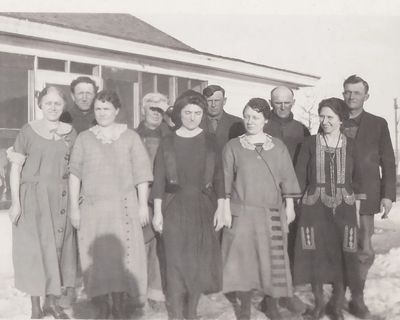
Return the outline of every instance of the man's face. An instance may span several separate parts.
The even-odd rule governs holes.
[[[275,114],[280,118],[286,118],[290,116],[291,112],[291,110],[295,102],[293,95],[289,89],[283,88],[282,89],[278,88],[278,89],[274,91],[271,97],[271,101],[270,101],[273,108]]]
[[[163,110],[155,105],[153,106],[148,106],[145,110],[145,122],[149,128],[156,128],[161,125],[161,123],[163,119]]]
[[[346,84],[344,87],[343,97],[347,105],[350,110],[357,110],[362,109],[365,101],[369,98],[369,94],[365,92],[365,88],[362,82],[351,84]]]
[[[95,96],[95,91],[93,85],[90,83],[88,83],[83,82],[76,85],[73,92],[72,97],[73,100],[80,110],[84,111],[88,111],[91,107]]]
[[[223,110],[223,108],[226,102],[226,98],[223,95],[222,91],[216,91],[212,96],[208,97],[207,96],[208,107],[207,112],[208,110],[208,115],[212,117],[217,117],[222,114]]]

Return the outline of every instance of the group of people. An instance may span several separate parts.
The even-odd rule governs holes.
[[[326,312],[334,319],[344,319],[342,310],[346,288],[351,290],[350,313],[362,319],[368,318],[370,313],[364,301],[365,280],[375,255],[370,241],[374,230],[374,214],[383,210],[383,218],[387,217],[395,197],[395,159],[386,121],[365,111],[364,102],[368,99],[369,83],[354,74],[344,81],[343,100],[338,98],[323,99],[319,104],[320,129],[311,137],[308,129],[293,118],[294,93],[290,88],[281,86],[272,89],[270,103],[262,98],[251,98],[243,108],[243,120],[223,111],[227,100],[223,87],[211,84],[200,93],[189,89],[178,97],[171,109],[166,97],[159,93],[149,93],[142,99],[143,120],[134,132],[115,120],[122,107],[116,92],[104,90],[97,93],[96,84],[89,77],[81,77],[70,83],[74,105],[67,110],[65,94],[55,87],[47,87],[38,95],[38,104],[43,113],[43,119],[30,122],[21,129],[13,147],[7,154],[11,164],[10,182],[12,203],[9,213],[13,226],[13,256],[16,288],[31,295],[32,318],[41,318],[48,314],[56,318],[68,318],[59,301],[73,296],[77,275],[82,277],[85,293],[95,306],[96,318],[127,318],[127,300],[136,307],[147,303],[156,310],[166,308],[171,319],[196,319],[200,295],[222,291],[232,304],[237,319],[250,319],[253,292],[257,291],[264,296],[260,308],[271,319],[281,319],[278,305],[297,313],[306,313],[313,319],[321,319]],[[308,310],[295,293],[295,286],[310,283],[315,300],[314,307]],[[334,286],[329,303],[324,303],[323,284]]]

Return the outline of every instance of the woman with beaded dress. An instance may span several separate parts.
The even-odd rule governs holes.
[[[341,124],[348,116],[346,104],[341,99],[331,98],[320,102],[318,111],[321,125],[319,133],[308,138],[302,146],[296,165],[296,171],[303,194],[295,248],[294,273],[294,285],[311,283],[315,301],[315,307],[310,313],[312,319],[319,319],[324,316],[325,310],[323,299],[323,283],[333,284],[333,294],[331,300],[326,309],[333,319],[344,319],[342,311],[344,299],[345,285],[349,286],[353,294],[361,289],[361,280],[359,274],[359,264],[357,256],[357,230],[359,201],[366,198],[362,192],[362,182],[353,180],[354,173],[357,169],[357,156],[353,147],[353,141],[341,133]]]

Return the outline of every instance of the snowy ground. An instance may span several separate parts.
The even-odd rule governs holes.
[[[394,206],[389,220],[381,220],[380,216],[376,216],[376,232],[373,241],[377,254],[374,264],[369,273],[365,295],[365,299],[375,319],[400,320],[400,202]],[[6,212],[0,210],[0,319],[28,319],[30,314],[30,306],[29,297],[13,288],[13,277],[11,255],[11,227]],[[201,297],[199,309],[199,315],[204,319],[230,320],[235,318],[232,308],[222,294]],[[92,317],[93,311],[89,303],[81,297],[74,308],[66,311],[71,316],[88,319]],[[133,319],[167,319],[165,312],[156,313],[146,308],[140,312],[133,313]],[[303,301],[311,305],[312,300],[309,288],[307,286],[299,288],[299,295]],[[267,319],[265,315],[253,308],[252,313],[252,319]],[[285,319],[302,319],[302,317],[291,316],[282,309]],[[331,289],[326,285],[325,289],[327,301]],[[356,319],[345,312],[345,320]],[[324,320],[329,319],[325,316]]]

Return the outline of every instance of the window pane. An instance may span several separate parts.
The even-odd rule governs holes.
[[[142,75],[142,94],[143,96],[147,94],[148,93],[155,92],[156,90],[154,87],[154,74],[144,73]]]
[[[164,94],[167,98],[169,94],[169,78],[171,77],[164,75],[157,75],[157,86],[158,92]]]
[[[0,167],[5,171],[5,176],[0,175],[1,182],[0,191],[0,209],[7,209],[10,205],[9,172],[10,166],[5,155],[5,150],[9,147],[13,145],[19,130],[24,124],[28,122],[28,71],[33,70],[34,58],[30,56],[4,53],[0,53]]]
[[[93,75],[93,70],[95,66],[96,65],[87,64],[83,63],[71,62],[70,65],[70,72],[72,73],[85,74],[89,75]]]
[[[179,96],[184,92],[189,89],[189,88],[188,84],[189,86],[188,80],[190,79],[182,78],[178,78],[178,96]]]
[[[46,58],[40,58],[39,56],[38,61],[38,69],[60,71],[64,72],[65,70],[65,61],[63,60],[50,59]]]
[[[122,69],[111,67],[103,67],[102,72],[102,76],[104,80],[104,89],[111,90],[115,91],[118,95],[121,101],[122,106],[116,119],[117,122],[122,123],[128,124],[128,128],[133,128],[134,112],[133,113],[134,105],[134,91],[133,87],[135,82],[137,82],[138,78],[138,72],[131,70]]]

